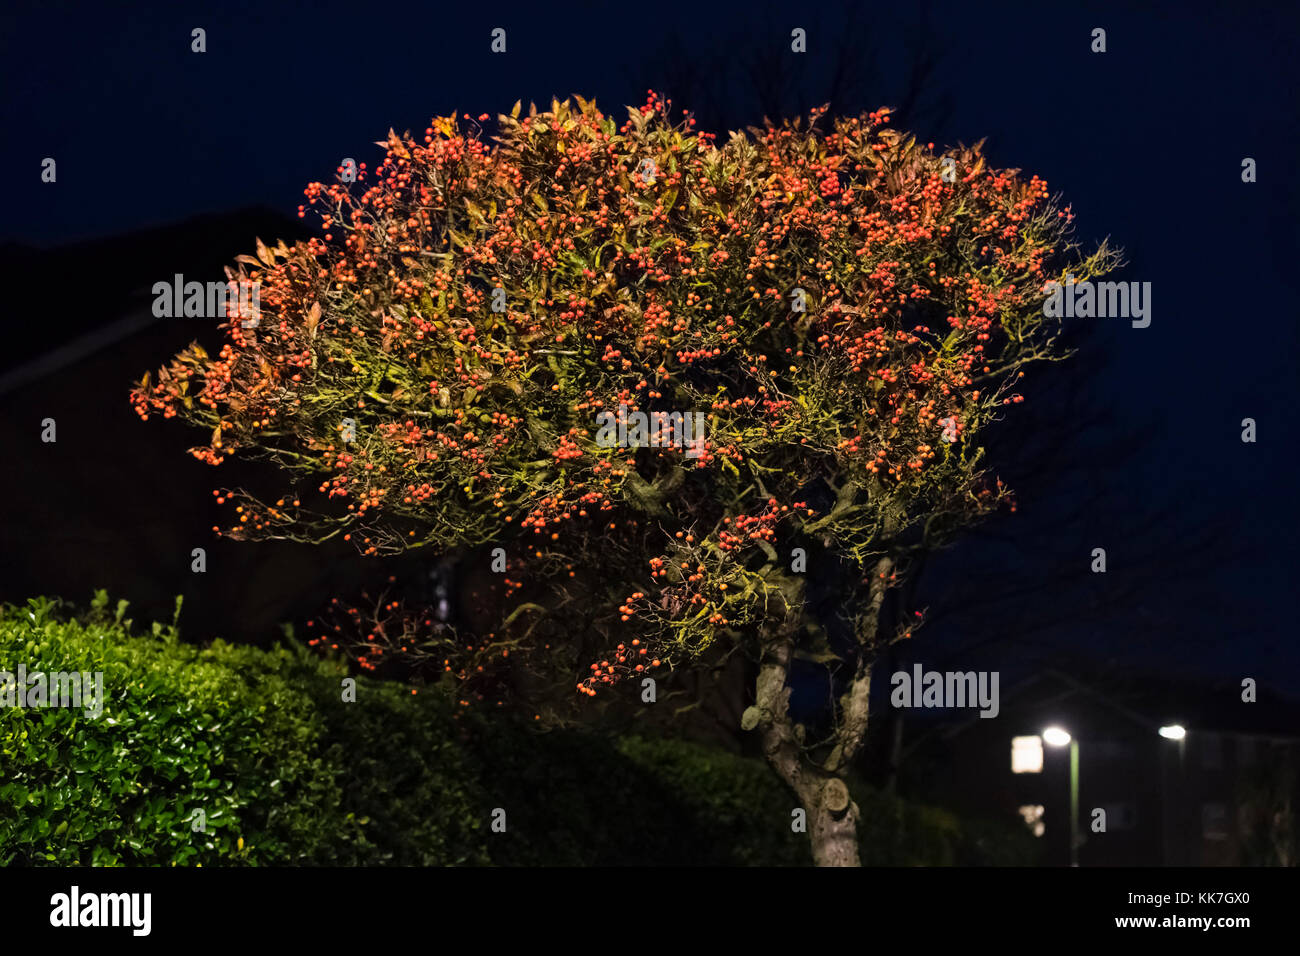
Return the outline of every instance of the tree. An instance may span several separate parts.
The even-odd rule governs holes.
[[[341,535],[370,555],[414,549],[479,554],[500,572],[501,593],[483,609],[496,623],[468,632],[382,604],[355,643],[359,664],[373,670],[398,659],[463,682],[468,698],[529,696],[562,677],[587,700],[631,682],[650,701],[656,676],[742,651],[758,661],[753,701],[742,720],[805,811],[817,863],[856,865],[858,814],[844,777],[866,731],[872,661],[882,648],[911,634],[879,627],[885,594],[906,578],[909,556],[927,551],[998,506],[1007,492],[983,467],[979,433],[1023,398],[1014,389],[1027,363],[1064,357],[1042,306],[1048,281],[1097,276],[1116,262],[1106,246],[1084,257],[1068,239],[1070,218],[1038,178],[987,168],[979,145],[937,153],[888,128],[888,109],[818,127],[822,112],[734,136],[724,145],[669,117],[670,104],[654,94],[620,126],[582,98],[499,117],[497,146],[485,145],[479,125],[438,117],[419,140],[389,132],[385,162],[358,184],[309,185],[308,204],[323,204],[324,238],[239,258],[230,279],[259,284],[260,320],[227,322],[228,343],[215,358],[192,346],[131,394],[142,417],[159,412],[211,429],[211,442],[192,453],[215,465],[233,453],[268,456],[292,481],[274,502],[238,490],[217,493],[237,509],[232,536],[322,541]],[[813,667],[833,690],[829,713],[810,728],[790,713],[791,671]],[[832,589],[854,625],[847,632],[820,618],[808,591]]]

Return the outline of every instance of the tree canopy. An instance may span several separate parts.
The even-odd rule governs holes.
[[[913,627],[877,634],[885,593],[906,574],[908,555],[936,545],[1009,498],[981,458],[980,431],[1023,399],[1016,386],[1025,364],[1065,357],[1043,305],[1047,282],[1102,274],[1117,262],[1105,246],[1086,256],[1070,240],[1070,219],[1039,177],[987,166],[982,144],[938,151],[890,128],[888,109],[822,126],[823,112],[733,135],[722,145],[653,94],[620,124],[580,97],[497,117],[494,143],[469,116],[436,118],[422,136],[389,134],[382,164],[306,188],[307,206],[321,209],[324,237],[240,257],[229,278],[259,284],[261,316],[253,328],[231,318],[218,356],[193,345],[131,393],[140,415],[178,416],[211,432],[194,455],[215,465],[239,453],[272,459],[290,482],[275,500],[219,490],[236,514],[223,535],[320,541],[343,535],[367,553],[492,551],[502,572],[492,627],[473,635],[384,605],[357,647],[363,667],[401,656],[474,684],[517,672],[561,674],[585,697],[738,648],[764,659],[747,725],[761,729],[767,754],[791,786],[841,777],[864,734],[871,659],[883,642],[909,638]],[[790,655],[797,652],[830,670],[841,690],[828,737],[812,741],[785,714]],[[807,576],[834,581],[848,640],[806,611]],[[611,443],[600,427],[615,419],[636,424]],[[699,415],[703,432],[683,434],[678,416]]]

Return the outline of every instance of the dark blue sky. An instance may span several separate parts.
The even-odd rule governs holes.
[[[1169,575],[1150,575],[1151,618],[1099,633],[1057,635],[1121,649],[1142,646],[1169,666],[1221,672],[1232,666],[1300,677],[1292,602],[1297,533],[1294,419],[1298,319],[1292,282],[1298,257],[1296,161],[1300,158],[1294,3],[934,3],[925,7],[824,3],[571,3],[537,4],[147,2],[109,5],[50,1],[3,13],[0,52],[6,94],[0,110],[13,191],[0,226],[0,240],[49,247],[253,205],[294,214],[306,182],[327,178],[345,155],[374,164],[387,128],[422,129],[433,114],[502,112],[513,103],[581,92],[612,112],[642,100],[647,87],[713,94],[713,105],[677,102],[735,127],[760,120],[773,64],[788,72],[790,102],[818,103],[838,68],[850,77],[837,108],[849,111],[918,98],[907,119],[920,138],[945,143],[987,138],[991,161],[1042,175],[1073,204],[1083,241],[1112,237],[1130,259],[1123,278],[1153,283],[1152,326],[1139,330],[1120,320],[1099,320],[1093,345],[1107,360],[1078,384],[1111,418],[1110,429],[1077,448],[1075,479],[1107,491],[1110,505],[1043,546],[1086,562],[1092,546],[1107,546],[1114,575],[1138,573],[1124,562],[1148,534],[1171,560]],[[1194,578],[1174,560],[1201,528],[1224,523],[1223,560]],[[1153,433],[1133,455],[1108,454],[1144,425]],[[808,30],[808,52],[801,59],[787,52],[792,27]],[[1258,183],[1242,184],[1239,165],[1247,155],[1258,161]],[[489,52],[492,28],[507,29],[508,53]],[[41,159],[58,161],[58,183],[39,182]],[[1258,443],[1239,441],[1244,416],[1258,420]],[[192,28],[206,29],[208,53],[190,53]],[[1107,53],[1089,52],[1092,28],[1107,30]],[[919,57],[928,65],[919,89],[912,70]],[[1034,511],[1033,482],[1021,515]]]

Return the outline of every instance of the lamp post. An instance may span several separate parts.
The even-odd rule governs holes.
[[[1167,762],[1162,759],[1161,786],[1162,808],[1162,842],[1164,865],[1171,866],[1171,831],[1168,788],[1166,784],[1168,773],[1165,767]],[[1186,731],[1183,726],[1175,724],[1159,727],[1158,732],[1161,737],[1179,742],[1179,761],[1178,782],[1180,793],[1183,787],[1185,743]]]
[[[1070,745],[1070,826],[1069,851],[1070,867],[1078,867],[1079,834],[1078,830],[1079,818],[1078,810],[1079,774],[1078,742],[1066,731],[1058,727],[1050,727],[1043,732],[1042,737],[1047,744],[1056,747]]]

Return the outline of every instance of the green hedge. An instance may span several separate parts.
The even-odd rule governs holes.
[[[154,624],[149,636],[131,635],[123,602],[111,616],[101,592],[90,615],[80,622],[57,618],[54,603],[40,599],[0,612],[0,670],[99,671],[104,675],[105,712],[96,719],[66,708],[0,708],[0,864],[282,864],[402,862],[423,863],[486,862],[471,808],[460,751],[438,732],[448,724],[447,710],[435,696],[406,700],[396,686],[368,686],[359,694],[366,706],[344,704],[338,670],[295,649],[258,650],[217,642],[205,650],[183,644],[173,628]]]
[[[229,865],[358,864],[441,865],[808,865],[807,837],[790,831],[791,798],[763,763],[682,741],[605,737],[577,730],[542,733],[496,714],[457,713],[445,696],[358,678],[356,704],[342,701],[342,666],[320,660],[294,644],[268,651],[217,642],[203,649],[180,642],[174,624],[135,634],[122,601],[112,613],[102,591],[86,615],[71,621],[45,598],[0,610],[0,671],[103,672],[105,705],[98,718],[70,708],[0,707],[0,865]],[[1014,831],[976,829],[974,838],[949,813],[911,805],[855,786],[863,817],[863,861],[881,864],[1017,863],[1027,861]],[[506,833],[494,833],[490,822],[496,808],[506,811]]]

